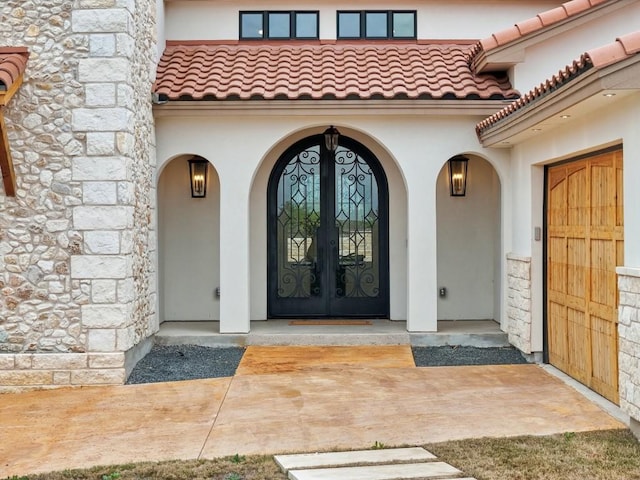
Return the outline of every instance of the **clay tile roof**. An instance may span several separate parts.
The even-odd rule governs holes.
[[[594,67],[598,68],[602,68],[625,59],[640,52],[640,30],[617,38],[615,42],[611,44],[591,50],[585,53],[591,61]]]
[[[533,17],[518,23],[513,26],[495,33],[489,37],[481,40],[472,49],[470,57],[472,58],[482,51],[486,52],[502,46],[570,18],[603,3],[616,0],[571,0],[558,7],[552,9],[541,13]]]
[[[467,61],[469,45],[447,44],[314,44],[259,44],[201,45],[169,44],[159,62],[154,92],[169,100],[282,99],[488,99],[512,99],[518,97],[518,92],[513,90],[506,75],[472,74]]]
[[[0,91],[8,91],[14,83],[18,80],[20,76],[24,73],[29,55],[27,48],[21,47],[0,47]]]
[[[581,57],[535,88],[497,113],[477,124],[476,131],[479,137],[486,130],[513,114],[566,84],[588,70],[593,69],[598,70],[627,59],[640,53],[640,30],[617,38],[613,43],[587,51]]]

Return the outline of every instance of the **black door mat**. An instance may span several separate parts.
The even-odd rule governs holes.
[[[528,363],[519,350],[512,347],[494,347],[484,348],[465,346],[443,346],[439,347],[412,347],[413,354],[416,367],[451,366],[482,365],[523,364]]]

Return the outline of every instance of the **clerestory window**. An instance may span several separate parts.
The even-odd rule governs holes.
[[[296,39],[318,39],[319,25],[319,11],[240,11],[240,39],[244,40],[267,39],[281,40]]]
[[[416,39],[416,11],[375,11],[337,11],[337,39]]]

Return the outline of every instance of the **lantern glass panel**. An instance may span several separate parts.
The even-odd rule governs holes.
[[[465,196],[466,194],[467,171],[468,159],[465,157],[455,157],[449,160],[449,169],[450,191],[450,196]]]
[[[337,149],[339,140],[339,131],[333,126],[324,131],[325,144],[327,150],[333,152]]]
[[[206,197],[207,177],[207,172],[208,162],[203,159],[189,160],[191,188],[191,194],[193,198],[202,198]]]

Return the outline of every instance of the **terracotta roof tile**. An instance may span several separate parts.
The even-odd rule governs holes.
[[[637,54],[640,50],[640,31],[637,31],[618,38],[617,40],[623,47],[627,55]]]
[[[21,47],[0,47],[0,90],[8,91],[15,81],[24,73],[29,55],[27,48]]]
[[[614,43],[588,51],[585,55],[589,57],[596,68],[602,68],[606,66],[617,62],[640,52],[640,30],[617,38]]]
[[[572,16],[577,14],[589,8],[593,5],[597,4],[599,2],[591,2],[588,0],[575,0],[566,2],[563,6],[568,16]]]
[[[524,21],[517,23],[517,29],[519,33],[518,37],[525,36],[536,31],[540,28],[540,22],[537,16]]]
[[[600,69],[624,60],[640,53],[640,30],[618,38],[613,43],[585,52],[581,57],[535,88],[497,113],[477,124],[476,131],[479,137],[486,130],[518,111],[526,107],[576,78],[581,74],[590,69]]]
[[[566,8],[563,6],[561,6],[556,8],[545,11],[537,15],[538,19],[539,19],[542,26],[548,26],[561,21],[569,17]],[[576,10],[576,14],[577,12],[580,10]],[[588,7],[585,5],[587,9]]]
[[[598,5],[614,0],[571,0],[558,7],[548,10],[505,29],[495,33],[488,37],[479,41],[471,51],[470,58],[474,58],[481,51],[488,52],[491,50],[507,44],[518,39],[570,18]]]
[[[164,52],[158,66],[154,92],[170,100],[279,99],[369,99],[374,98],[397,99],[407,98],[436,99],[446,98],[465,99],[493,99],[518,98],[518,92],[513,90],[506,76],[472,73],[467,62],[469,45],[451,44],[400,44],[289,44],[169,45]]]

